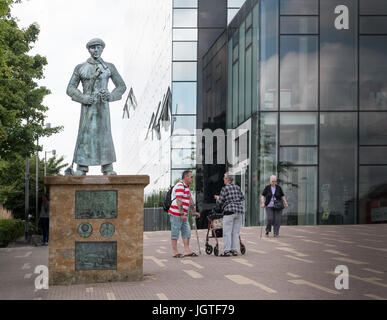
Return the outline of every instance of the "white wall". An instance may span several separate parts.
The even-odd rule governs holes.
[[[150,132],[147,141],[145,138],[153,112],[156,113],[159,102],[163,100],[163,97],[171,83],[172,39],[172,0],[165,0],[161,1],[155,0],[131,0],[129,6],[124,34],[125,36],[125,57],[124,76],[127,81],[128,88],[132,87],[138,102],[136,110],[130,109],[130,119],[124,119],[121,149],[124,161],[124,170],[122,174],[146,174],[150,176],[150,184],[145,190],[146,194],[169,186],[170,172],[170,126],[165,130],[161,127],[161,140],[158,140],[154,133]],[[139,38],[140,42],[134,43],[130,39]]]

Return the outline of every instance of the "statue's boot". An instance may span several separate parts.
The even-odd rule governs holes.
[[[118,174],[114,171],[113,170],[113,165],[111,164],[105,164],[107,165],[102,165],[101,168],[101,172],[102,170],[103,175],[116,175]]]
[[[116,175],[118,174],[114,171],[107,171],[109,172],[105,172],[102,174],[107,175]]]
[[[81,165],[77,165],[77,169],[74,173],[75,176],[82,176],[86,175],[86,174],[89,170],[88,166]]]
[[[77,176],[82,176],[86,175],[86,172],[79,170],[78,170],[74,172],[74,175]]]

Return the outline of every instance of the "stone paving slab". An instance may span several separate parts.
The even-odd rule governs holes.
[[[246,254],[235,257],[217,257],[213,254],[209,255],[205,254],[205,239],[207,230],[198,230],[202,254],[198,257],[173,258],[170,243],[170,231],[144,232],[144,280],[136,282],[75,285],[71,286],[51,286],[47,289],[35,290],[35,281],[38,276],[34,269],[40,265],[48,266],[48,248],[27,246],[4,248],[0,250],[0,300],[24,299],[33,300],[201,300],[275,300],[279,299],[314,300],[387,300],[387,224],[371,225],[313,226],[282,226],[280,238],[260,236],[261,227],[246,227],[241,229],[241,238],[246,247]],[[349,268],[349,288],[340,290],[335,287],[335,279],[340,275],[335,273],[335,268],[340,265]],[[198,253],[196,233],[192,230],[191,249]],[[210,237],[209,242],[213,246],[216,240]],[[178,247],[183,251],[180,238]],[[222,237],[218,242],[223,248]]]

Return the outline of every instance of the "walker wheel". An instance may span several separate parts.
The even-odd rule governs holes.
[[[213,247],[211,245],[207,244],[206,245],[206,250],[205,248],[206,254],[211,255],[213,251]]]
[[[241,254],[244,255],[246,251],[246,249],[244,245],[244,244],[241,243],[240,250],[241,250]]]
[[[214,249],[214,255],[217,256],[219,255],[219,249],[217,244]]]

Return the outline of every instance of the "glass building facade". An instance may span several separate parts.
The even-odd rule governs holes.
[[[245,128],[248,133],[248,153],[243,168],[240,164],[228,165],[228,169],[241,176],[249,196],[246,205],[246,225],[256,225],[263,221],[264,213],[260,206],[260,194],[269,181],[270,175],[276,174],[290,204],[283,217],[283,224],[295,225],[376,223],[387,222],[387,75],[387,2],[375,0],[248,0],[227,27],[227,69],[228,77],[227,100],[227,129]]]
[[[188,169],[192,170],[197,178],[197,184],[203,187],[203,168],[200,164],[196,165],[196,129],[206,129],[203,116],[207,109],[203,102],[205,92],[202,87],[206,82],[203,72],[203,57],[216,40],[227,29],[227,24],[236,14],[246,0],[173,0],[173,7],[172,91],[171,172],[171,186],[180,178],[183,171]],[[200,197],[209,192],[199,192]],[[218,127],[225,127],[221,123],[217,123]],[[219,172],[219,168],[215,168],[215,172]],[[202,203],[203,198],[199,198]]]
[[[196,166],[196,128],[202,128],[202,84],[202,57],[222,32],[227,29],[227,19],[232,19],[245,0],[150,0],[145,2],[141,0],[132,0],[131,7],[133,14],[147,17],[139,26],[137,20],[127,19],[127,27],[142,34],[142,41],[134,46],[130,41],[125,51],[127,62],[124,75],[133,88],[138,100],[137,109],[129,108],[130,117],[126,121],[122,148],[126,174],[146,174],[150,176],[150,183],[145,190],[146,196],[167,189],[179,179],[183,171],[187,169],[193,170],[195,175],[199,175]],[[223,83],[224,91],[227,83]],[[222,65],[226,69],[226,62]]]
[[[173,38],[172,61],[172,125],[171,136],[171,185],[181,178],[182,172],[187,169],[193,169],[195,166],[194,157],[196,148],[195,141],[196,118],[197,108],[197,69],[198,35],[198,0],[173,0]]]
[[[260,195],[272,174],[277,175],[290,205],[283,216],[283,224],[296,225],[373,223],[387,222],[387,74],[387,2],[378,0],[173,0],[162,2],[154,0],[146,9],[149,14],[144,29],[144,43],[131,53],[136,64],[128,67],[127,75],[147,72],[147,80],[141,86],[139,103],[127,126],[127,161],[130,174],[149,174],[152,180],[145,193],[167,188],[179,178],[183,170],[193,168],[196,178],[196,201],[201,212],[210,209],[214,203],[213,195],[220,192],[224,172],[231,171],[246,195],[245,205],[246,213],[245,225],[258,225],[264,222],[264,213],[260,206]],[[196,137],[197,129],[212,131],[214,139],[211,146]],[[207,149],[213,153],[213,163],[197,163],[197,156]],[[147,58],[137,56],[136,52],[149,46],[147,41],[153,44],[153,49],[147,53]],[[225,141],[227,149],[223,156],[217,146]],[[130,139],[143,131],[144,139]],[[228,159],[219,162],[219,155]],[[230,129],[233,135],[224,137]],[[133,73],[133,67],[142,71]],[[171,92],[171,102],[166,98]],[[170,115],[165,117],[166,109]]]

